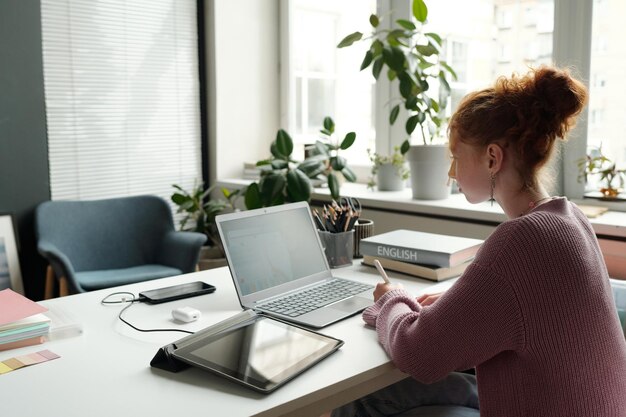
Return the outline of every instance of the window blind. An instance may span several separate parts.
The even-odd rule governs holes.
[[[51,194],[53,199],[91,199],[143,194],[159,195],[168,200],[173,191],[172,183],[188,189],[201,180],[201,148],[196,0],[41,0],[41,8],[44,76],[48,137]]]

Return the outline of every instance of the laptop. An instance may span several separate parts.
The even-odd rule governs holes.
[[[248,309],[291,322],[315,328],[320,328],[360,312],[373,303],[373,286],[333,276],[307,202],[297,202],[270,207],[218,215],[215,219],[239,301],[243,308]],[[320,297],[318,292],[327,293]]]

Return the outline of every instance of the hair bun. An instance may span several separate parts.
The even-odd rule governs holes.
[[[586,89],[581,82],[571,77],[568,71],[550,67],[540,67],[534,71],[534,76],[532,79],[535,87],[528,90],[533,90],[540,105],[547,113],[551,113],[555,115],[557,120],[567,121],[581,112],[587,100],[587,94]]]

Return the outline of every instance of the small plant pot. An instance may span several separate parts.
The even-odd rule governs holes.
[[[226,266],[227,264],[226,258],[223,255],[219,248],[212,246],[203,246],[200,251],[200,254],[198,262],[198,270],[206,270]]]
[[[448,156],[448,145],[413,145],[410,149],[406,156],[410,167],[411,182],[413,199],[424,200],[434,200],[445,199],[449,197],[451,189],[448,180],[448,174],[450,163]]]
[[[604,198],[611,199],[617,198],[620,192],[620,190],[615,188],[600,188],[600,191],[604,197]]]
[[[405,181],[401,177],[398,172],[398,168],[391,163],[386,163],[378,166],[377,179],[377,187],[378,191],[399,191],[403,190],[405,185]]]

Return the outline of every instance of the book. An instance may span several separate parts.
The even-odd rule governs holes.
[[[17,328],[0,332],[0,344],[8,343],[37,336],[41,336],[46,335],[49,331],[50,326],[48,322],[33,325],[20,328]]]
[[[472,261],[468,261],[450,268],[442,267],[435,267],[427,265],[422,265],[399,261],[392,259],[365,255],[362,260],[362,264],[370,266],[374,266],[374,260],[378,259],[384,269],[398,272],[438,282],[461,275],[471,262]]]
[[[43,336],[37,336],[33,337],[3,344],[0,344],[0,351],[15,349],[34,345],[43,343],[45,341]]]
[[[466,262],[474,257],[484,240],[399,229],[394,231],[376,235],[360,240],[360,254],[381,258],[391,259],[416,264],[450,268]]]

